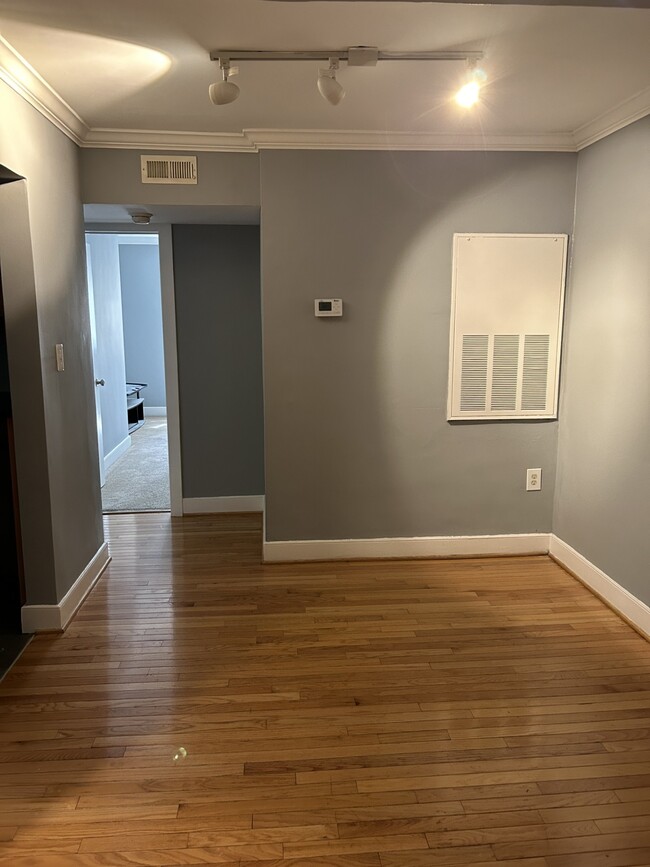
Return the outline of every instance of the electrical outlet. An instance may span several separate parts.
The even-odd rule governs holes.
[[[539,491],[542,487],[542,472],[541,468],[535,468],[531,469],[527,469],[526,482],[526,491]]]

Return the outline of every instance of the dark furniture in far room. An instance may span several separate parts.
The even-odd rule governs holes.
[[[130,434],[142,426],[145,420],[144,411],[144,401],[140,394],[141,390],[147,387],[146,383],[127,382],[126,385],[128,429]]]

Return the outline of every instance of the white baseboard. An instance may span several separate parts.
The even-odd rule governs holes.
[[[153,406],[144,406],[144,412],[145,418],[150,417],[167,417],[167,410],[166,406],[159,407]]]
[[[104,470],[106,471],[131,447],[131,438],[128,434],[121,442],[104,457]]]
[[[503,555],[532,555],[549,553],[549,534],[545,533],[505,535],[391,538],[324,540],[265,541],[263,547],[264,562],[276,562],[386,558],[424,558],[473,557]]]
[[[252,495],[250,496],[212,497],[194,498],[183,498],[183,514],[205,514],[239,512],[264,512],[264,495]]]
[[[110,561],[108,545],[104,542],[62,600],[57,605],[25,605],[22,609],[22,627],[24,633],[38,632],[63,631],[86,597]]]
[[[650,608],[573,548],[551,533],[549,551],[552,558],[571,573],[624,619],[650,640]]]

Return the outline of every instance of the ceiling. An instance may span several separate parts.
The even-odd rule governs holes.
[[[131,205],[85,204],[84,209],[85,224],[132,224],[132,214],[147,213],[152,214],[151,225],[164,224],[224,224],[255,225],[260,223],[260,208],[251,206],[189,205],[151,205],[135,204]]]
[[[644,8],[447,3],[432,2],[230,0],[0,0],[0,75],[82,145],[151,146],[212,150],[254,150],[260,147],[482,147],[574,150],[650,112],[650,9]],[[237,82],[242,92],[237,102],[217,108],[207,98],[208,85],[218,79],[218,65],[208,59],[211,48],[315,49],[344,48],[353,45],[375,45],[384,50],[483,50],[487,79],[482,104],[468,112],[450,100],[465,69],[463,62],[384,62],[373,68],[342,68],[339,77],[348,94],[336,108],[321,99],[315,87],[319,62],[241,62]]]

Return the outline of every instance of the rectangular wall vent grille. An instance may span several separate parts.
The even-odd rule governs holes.
[[[141,160],[141,174],[143,183],[152,184],[197,184],[197,160],[196,156],[186,157],[170,157],[150,155],[142,155]]]
[[[494,411],[504,412],[516,410],[517,398],[517,386],[519,362],[519,348],[520,340],[519,335],[494,335],[492,384],[490,409]]]
[[[568,241],[567,235],[515,234],[466,234],[454,234],[448,413],[449,420],[552,418],[557,416],[559,374],[565,276]]]
[[[524,348],[523,377],[522,386],[522,409],[528,411],[545,411],[548,378],[550,335],[546,334],[534,335],[525,335]]]
[[[487,375],[488,365],[488,347],[489,339],[487,335],[463,335],[463,344],[461,392],[461,410],[465,412],[477,411],[484,411],[486,402]]]

